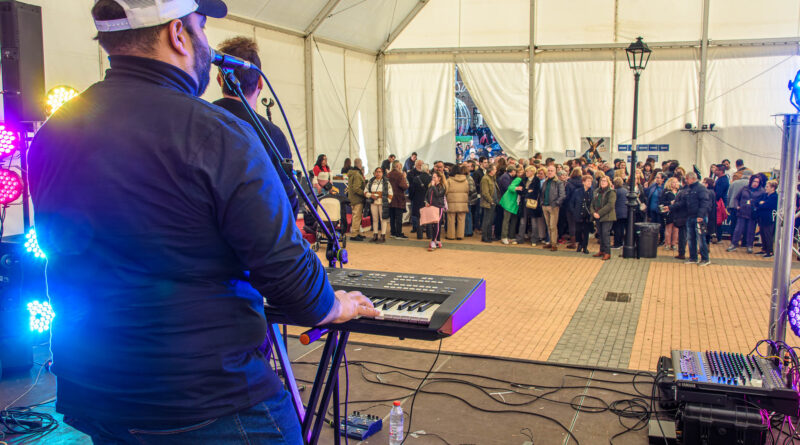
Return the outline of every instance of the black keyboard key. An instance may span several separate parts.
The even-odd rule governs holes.
[[[429,302],[427,302],[421,306],[417,309],[419,312],[423,312],[433,305],[433,303]]]

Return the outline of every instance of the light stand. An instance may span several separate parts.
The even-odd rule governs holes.
[[[629,46],[626,50],[629,66],[634,72],[635,85],[634,96],[633,122],[629,186],[629,191],[627,197],[628,214],[627,229],[623,250],[623,258],[635,258],[634,234],[635,214],[638,207],[638,202],[637,195],[635,191],[636,177],[635,172],[637,160],[638,107],[638,99],[640,75],[645,68],[650,56],[651,51],[642,40],[642,37],[638,37],[636,41]]]

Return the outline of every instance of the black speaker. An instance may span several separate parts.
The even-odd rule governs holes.
[[[0,62],[2,70],[4,120],[11,123],[44,121],[46,117],[45,108],[45,94],[44,65],[41,7],[17,2],[13,0],[0,0]]]
[[[31,331],[29,320],[30,314],[26,305],[33,300],[44,301],[47,297],[44,276],[44,262],[27,253],[24,246],[25,238],[22,234],[4,237],[0,245],[0,358],[4,373],[9,374],[15,371],[27,371],[33,365],[33,345],[47,338]]]

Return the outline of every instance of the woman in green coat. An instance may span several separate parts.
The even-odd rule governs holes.
[[[516,224],[518,211],[519,209],[519,190],[521,190],[521,178],[517,177],[511,181],[499,204],[503,209],[504,213],[503,217],[501,235],[501,243],[508,245],[509,243],[508,235],[510,231],[513,235]],[[513,244],[517,244],[516,239]]]
[[[593,256],[597,257],[602,257],[602,261],[610,259],[610,231],[613,224],[616,219],[615,207],[617,195],[611,184],[609,177],[604,175],[599,180],[598,188],[595,193],[592,203],[592,208],[593,216],[597,221],[598,230],[600,237],[600,251]]]

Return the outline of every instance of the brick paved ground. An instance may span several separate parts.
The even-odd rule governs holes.
[[[386,244],[349,243],[350,268],[479,277],[487,280],[487,310],[454,336],[445,340],[443,349],[448,351],[634,369],[654,369],[658,357],[675,348],[718,349],[747,352],[765,335],[768,316],[768,298],[771,285],[772,261],[739,251],[726,253],[727,242],[711,246],[711,266],[701,268],[672,259],[676,252],[659,249],[658,259],[622,260],[617,249],[611,261],[604,262],[561,247],[557,253],[525,245],[484,244],[475,237],[459,241],[444,240],[444,249],[427,253],[425,240],[388,240]],[[354,335],[353,340],[428,349],[435,348],[435,343],[372,336]],[[601,301],[608,291],[631,292],[631,301],[627,303]],[[597,245],[594,239],[588,248],[596,253]]]

